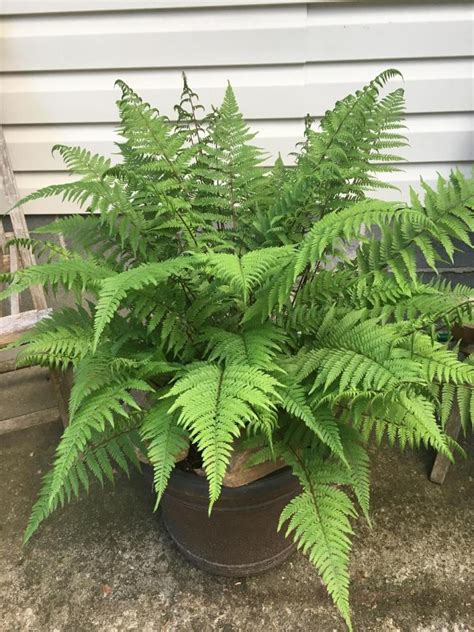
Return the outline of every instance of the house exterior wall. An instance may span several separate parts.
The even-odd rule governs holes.
[[[231,81],[244,114],[258,134],[256,142],[274,157],[280,151],[285,160],[302,134],[304,115],[321,116],[336,100],[357,89],[382,70],[394,66],[403,73],[404,82],[392,81],[393,88],[403,84],[406,91],[408,135],[412,146],[405,151],[404,172],[390,177],[406,197],[409,186],[417,184],[420,175],[431,183],[439,172],[445,174],[456,165],[467,172],[474,157],[473,89],[473,10],[469,2],[321,2],[303,3],[291,1],[206,0],[3,0],[0,39],[0,114],[21,194],[67,178],[61,159],[50,154],[54,143],[76,144],[106,155],[114,152],[116,115],[114,80],[122,78],[163,113],[173,117],[172,107],[180,93],[182,69],[205,105],[220,103],[227,80]],[[74,211],[74,207],[54,198],[27,204],[25,212],[40,215]],[[6,206],[0,191],[0,208]]]

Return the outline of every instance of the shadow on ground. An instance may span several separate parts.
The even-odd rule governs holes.
[[[114,489],[96,489],[86,498],[49,519],[32,543],[23,550],[20,539],[43,474],[48,467],[61,427],[52,424],[0,437],[0,496],[1,518],[0,545],[0,631],[69,632],[97,630],[108,632],[127,630],[175,632],[208,631],[242,632],[258,630],[331,632],[344,629],[321,584],[309,564],[299,553],[278,569],[258,577],[242,580],[215,578],[193,568],[177,553],[156,516],[151,513],[152,497],[139,475],[124,481]],[[399,455],[384,449],[373,460],[373,530],[359,520],[352,558],[352,606],[355,631],[465,631],[474,629],[473,523],[474,449],[470,446],[470,458],[453,466],[443,487],[430,483],[427,478],[430,457],[423,453]]]

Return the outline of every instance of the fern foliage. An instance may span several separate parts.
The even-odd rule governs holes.
[[[172,397],[174,401],[168,412],[179,411],[178,423],[186,429],[202,454],[203,466],[209,481],[210,504],[209,512],[219,496],[223,480],[232,450],[232,443],[239,435],[245,424],[259,423],[259,415],[263,416],[276,407],[278,396],[275,387],[277,382],[273,377],[250,365],[229,363],[226,367],[210,363],[200,364],[190,368],[183,376],[179,378],[165,397]]]
[[[378,191],[390,186],[384,176],[399,169],[405,144],[403,89],[389,91],[387,84],[398,72],[388,70],[326,112],[317,129],[309,117],[290,169],[279,156],[273,168],[263,167],[265,157],[243,117],[230,84],[221,105],[207,113],[186,80],[172,122],[121,81],[117,81],[120,143],[118,164],[78,147],[55,147],[74,178],[64,184],[49,186],[26,197],[21,203],[57,195],[76,203],[84,214],[61,218],[37,231],[41,236],[18,244],[38,251],[43,263],[0,278],[7,286],[0,299],[35,285],[70,291],[73,306],[59,310],[22,338],[20,360],[75,372],[69,407],[70,418],[24,535],[28,540],[48,514],[89,487],[91,479],[114,479],[115,466],[127,473],[139,447],[152,464],[158,505],[179,455],[190,441],[209,481],[210,511],[218,499],[236,440],[254,441],[260,448],[254,460],[282,457],[301,482],[301,492],[283,511],[280,524],[315,565],[349,627],[349,561],[351,537],[358,510],[370,520],[370,474],[368,445],[386,441],[401,448],[429,446],[451,458],[456,445],[444,432],[452,407],[458,406],[465,429],[474,418],[474,364],[459,358],[457,346],[450,336],[452,327],[474,319],[474,295],[470,287],[454,286],[439,278],[427,282],[418,271],[420,262],[434,271],[460,248],[469,249],[474,228],[474,180],[456,170],[432,187],[426,183],[406,201],[388,202],[377,198]],[[66,249],[43,235],[60,233],[66,237]],[[136,391],[148,393],[148,404],[139,406]]]

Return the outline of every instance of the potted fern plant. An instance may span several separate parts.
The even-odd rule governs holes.
[[[253,136],[240,113],[230,85],[221,106],[206,115],[186,80],[174,124],[119,80],[120,162],[112,166],[110,160],[76,147],[55,147],[77,179],[30,194],[21,203],[58,194],[82,207],[86,214],[61,218],[36,232],[65,235],[71,247],[36,239],[21,244],[49,251],[48,261],[3,278],[10,283],[2,297],[36,284],[73,293],[76,306],[59,309],[22,339],[21,361],[74,370],[69,409],[70,418],[26,529],[25,541],[57,507],[88,489],[91,477],[114,479],[114,466],[126,471],[140,449],[151,464],[157,501],[168,507],[168,528],[190,557],[205,564],[201,547],[217,550],[222,567],[238,546],[237,558],[254,537],[272,563],[288,554],[287,533],[311,560],[350,628],[348,564],[352,526],[359,508],[369,518],[369,440],[378,445],[384,437],[401,448],[427,445],[451,457],[456,444],[443,432],[444,424],[454,400],[467,412],[474,382],[474,366],[458,361],[456,350],[438,341],[437,332],[472,318],[472,289],[437,280],[425,282],[417,275],[416,256],[421,256],[434,271],[439,259],[451,258],[459,241],[471,249],[469,234],[473,229],[474,184],[457,171],[446,180],[440,177],[435,191],[423,183],[424,197],[412,192],[410,204],[373,199],[368,192],[389,185],[380,180],[400,158],[393,154],[407,142],[402,134],[404,99],[402,89],[386,92],[385,83],[398,72],[389,69],[326,113],[316,130],[309,118],[292,167],[285,167],[280,157],[272,169],[263,168],[264,154],[252,144]],[[222,484],[237,438],[252,451],[252,464],[281,459],[289,468],[232,492]],[[239,509],[223,540],[213,526],[216,514],[223,505]],[[207,479],[175,466],[176,457],[189,442],[194,461],[189,467],[202,468]],[[147,406],[139,405],[133,391],[147,392]],[[264,511],[252,520],[244,527],[246,510]],[[276,545],[270,544],[269,530],[283,530]]]

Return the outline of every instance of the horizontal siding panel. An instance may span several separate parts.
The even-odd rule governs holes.
[[[121,92],[113,85],[118,76],[141,94],[144,99],[158,107],[162,113],[171,116],[181,89],[181,73],[177,71],[126,72],[116,70],[105,73],[74,73],[68,76],[51,75],[39,78],[33,75],[3,77],[3,108],[2,119],[5,124],[29,124],[114,122],[118,120],[115,102]],[[328,73],[327,64],[313,64],[304,66],[253,68],[243,73],[241,69],[228,68],[217,70],[187,72],[190,84],[199,94],[204,106],[220,103],[227,80],[231,80],[241,108],[246,117],[254,119],[265,118],[277,119],[302,117],[309,113],[319,117],[339,99],[356,90],[388,66],[389,62],[372,63],[332,64],[332,74]],[[404,87],[408,113],[471,111],[474,91],[474,79],[472,75],[472,65],[468,59],[397,63],[405,81],[393,80],[389,88]]]
[[[3,18],[5,34],[10,38],[38,36],[47,37],[61,37],[69,35],[114,35],[126,33],[194,33],[205,30],[219,31],[231,29],[242,31],[266,28],[341,26],[346,28],[363,25],[367,27],[394,24],[439,24],[444,25],[456,22],[468,22],[471,17],[470,6],[454,2],[448,5],[441,3],[411,3],[409,12],[396,4],[390,5],[382,2],[357,7],[351,3],[335,6],[329,2],[323,5],[300,4],[296,5],[266,6],[231,7],[220,9],[201,8],[197,10],[134,11],[115,13],[109,15],[82,13],[71,15],[56,15]]]
[[[459,20],[447,22],[403,23],[403,26],[392,22],[387,24],[361,24],[325,26],[319,25],[310,26],[307,34],[308,40],[307,55],[309,60],[346,60],[355,58],[364,59],[374,59],[383,57],[392,58],[452,57],[468,55],[472,52],[472,31],[468,22]],[[403,27],[403,41],[400,40],[400,31]]]
[[[62,144],[83,146],[94,153],[109,155],[118,151],[113,142],[119,140],[113,125],[84,125],[58,126],[25,126],[5,128],[5,135],[9,148],[14,171],[63,171],[65,167],[60,157],[51,155],[52,144]],[[401,152],[409,162],[440,162],[465,161],[474,160],[474,122],[470,115],[441,115],[437,116],[408,116],[407,123],[410,145]],[[288,155],[295,150],[295,143],[301,140],[304,127],[304,120],[284,120],[280,121],[249,121],[251,127],[258,135],[254,143],[271,154],[267,164],[271,164],[279,153],[289,162]]]
[[[295,26],[304,27],[307,21],[307,9],[303,3],[296,6],[263,7],[255,6],[245,8],[231,7],[220,9],[202,8],[198,10],[133,11],[108,14],[97,14],[81,13],[73,15],[56,15],[4,18],[5,32],[10,38],[39,36],[52,38],[70,36],[137,34],[153,34],[172,33],[193,34],[204,31],[219,31],[226,30],[243,31],[259,29],[270,29]]]
[[[117,89],[113,89],[113,80],[101,90],[57,92],[15,93],[4,93],[4,123],[9,124],[42,123],[116,122],[118,118],[115,102],[121,92]],[[304,114],[305,90],[303,85],[290,84],[278,86],[274,85],[260,87],[246,86],[235,88],[241,109],[248,116],[255,118],[267,117],[274,118],[294,118]],[[158,107],[161,113],[171,117],[173,113],[173,107],[179,98],[180,88],[143,89],[133,86],[145,100]],[[200,94],[203,103],[208,107],[211,103],[218,104],[222,101],[223,83],[221,87],[203,87],[193,86]],[[319,107],[319,114],[323,110]]]
[[[20,15],[50,13],[70,13],[136,10],[190,8],[213,7],[271,5],[284,5],[301,4],[301,0],[83,0],[79,3],[68,0],[22,0],[21,4],[16,0],[3,0],[0,10],[0,15]],[[329,2],[338,3],[346,2],[349,0],[311,0],[316,3],[325,3]],[[353,3],[364,2],[367,0],[352,0]],[[403,2],[411,2],[411,0],[399,0]]]
[[[305,113],[319,117],[339,99],[358,89],[385,68],[396,67],[403,73],[404,81],[394,79],[389,88],[404,87],[406,93],[408,133],[412,145],[403,152],[408,161],[405,171],[389,176],[406,197],[409,187],[417,184],[419,174],[433,184],[438,170],[445,174],[457,163],[467,170],[474,157],[472,109],[474,96],[472,7],[469,2],[409,1],[301,2],[294,0],[86,0],[3,0],[0,11],[5,15],[0,26],[0,91],[0,114],[22,194],[68,178],[59,157],[50,156],[53,143],[78,144],[105,155],[114,152],[117,90],[113,82],[119,76],[170,118],[181,89],[181,68],[186,70],[189,81],[207,107],[221,102],[227,80],[231,80],[244,115],[259,133],[257,143],[270,153],[269,164],[279,150],[291,165],[288,155],[301,137]],[[35,214],[72,212],[76,208],[53,199],[29,204],[26,212]],[[399,198],[399,193],[387,192],[384,197]],[[6,206],[0,191],[0,209]]]
[[[463,163],[445,163],[421,164],[411,164],[403,166],[403,171],[386,175],[386,181],[400,188],[400,192],[388,190],[375,192],[374,196],[384,199],[403,199],[408,200],[409,188],[413,187],[419,191],[420,176],[430,185],[434,185],[437,178],[437,172],[447,176],[450,170],[457,167],[467,175],[470,171],[470,165]],[[73,181],[66,173],[50,172],[19,172],[17,176],[17,184],[22,197],[42,187],[55,183]],[[38,200],[28,203],[24,208],[25,212],[32,215],[63,214],[78,212],[78,207],[70,203],[63,203],[59,197],[54,197],[44,200]],[[0,186],[0,206],[6,209],[6,202],[4,194]]]
[[[282,38],[276,29],[260,29],[241,31],[227,30],[217,31],[203,31],[193,34],[192,40],[181,32],[171,33],[131,33],[92,35],[73,35],[53,37],[31,37],[5,38],[0,71],[25,71],[94,69],[99,58],[103,68],[127,67],[186,67],[206,65],[244,65],[275,63],[292,63],[304,61],[304,29],[295,27],[284,29],[284,46],[280,45]]]
[[[99,59],[101,68],[160,67],[181,67],[291,63],[361,59],[450,57],[467,56],[472,53],[471,13],[468,5],[456,3],[448,6],[434,4],[421,8],[417,4],[408,10],[398,7],[375,6],[371,8],[342,5],[338,7],[297,5],[280,7],[251,7],[229,9],[116,13],[112,20],[107,14],[40,17],[8,17],[4,20],[0,69],[6,72],[29,71],[95,69]]]
[[[426,77],[431,79],[466,78],[472,75],[472,57],[463,58],[391,60],[384,58],[375,60],[311,63],[288,65],[273,64],[265,66],[254,65],[250,67],[203,67],[186,70],[194,86],[223,87],[228,79],[236,86],[283,85],[296,82],[323,83],[366,82],[382,69],[394,66],[401,71],[405,80],[420,80]],[[119,67],[108,70],[102,70],[99,59],[95,69],[84,72],[71,72],[67,71],[32,73],[7,73],[2,76],[3,91],[10,92],[37,91],[47,89],[52,91],[97,89],[114,82],[118,73],[122,79],[142,88],[168,88],[179,89],[182,83],[180,71],[160,67],[149,69],[124,69]]]

